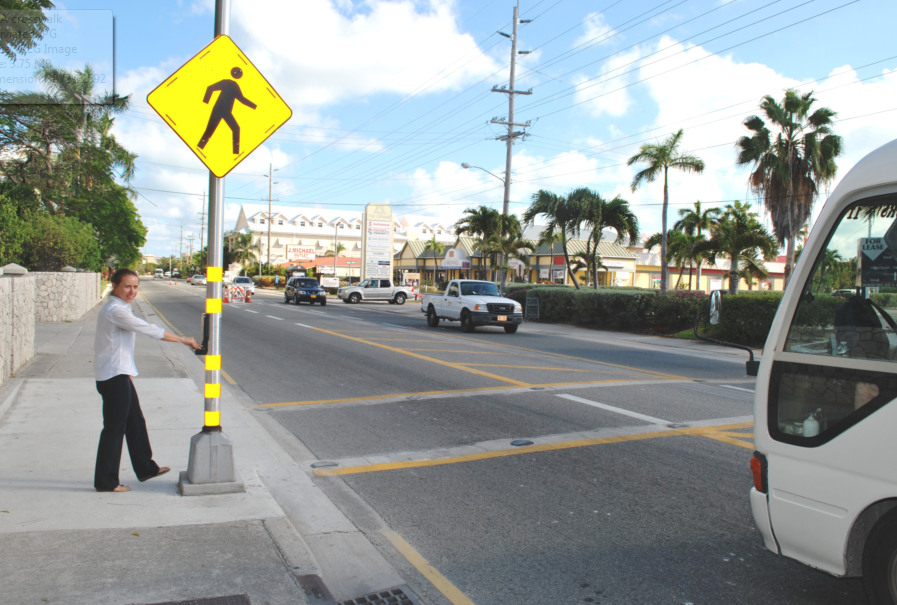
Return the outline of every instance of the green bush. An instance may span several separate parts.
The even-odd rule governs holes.
[[[740,293],[734,296],[723,294],[721,304],[722,311],[719,324],[709,328],[708,335],[719,340],[752,346],[763,346],[768,335],[774,317],[782,298],[782,292],[751,293]],[[706,326],[707,314],[705,305],[704,323]]]
[[[881,307],[892,309],[897,307],[897,293],[874,293],[869,295],[870,299]]]

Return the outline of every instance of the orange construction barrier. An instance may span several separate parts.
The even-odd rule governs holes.
[[[244,301],[245,303],[249,303],[252,302],[251,299],[251,291],[247,289],[245,295]]]
[[[223,295],[223,303],[230,303],[230,288],[224,288]]]

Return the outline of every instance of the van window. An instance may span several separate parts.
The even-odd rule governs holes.
[[[785,344],[785,351],[838,358],[897,362],[897,324],[893,318],[897,312],[897,195],[859,202],[849,207],[842,216],[822,252],[816,259],[809,279],[803,287],[802,295]],[[800,263],[810,259],[799,258]]]
[[[813,262],[812,270],[801,290],[801,296],[785,342],[784,353],[797,353],[786,361],[775,361],[770,378],[768,428],[773,439],[806,447],[815,447],[828,441],[897,398],[897,374],[863,364],[897,361],[897,244],[897,195],[865,199],[852,205],[843,212],[820,254],[814,259],[800,257],[798,263]]]

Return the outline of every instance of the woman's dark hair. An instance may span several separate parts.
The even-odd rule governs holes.
[[[116,286],[120,284],[124,276],[130,275],[131,276],[139,277],[138,273],[134,270],[125,268],[122,268],[115,271],[110,281]]]

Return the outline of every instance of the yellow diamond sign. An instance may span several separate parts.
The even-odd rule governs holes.
[[[148,95],[146,100],[216,177],[223,177],[260,145],[292,116],[291,110],[275,90],[229,37],[222,34],[168,78]]]

